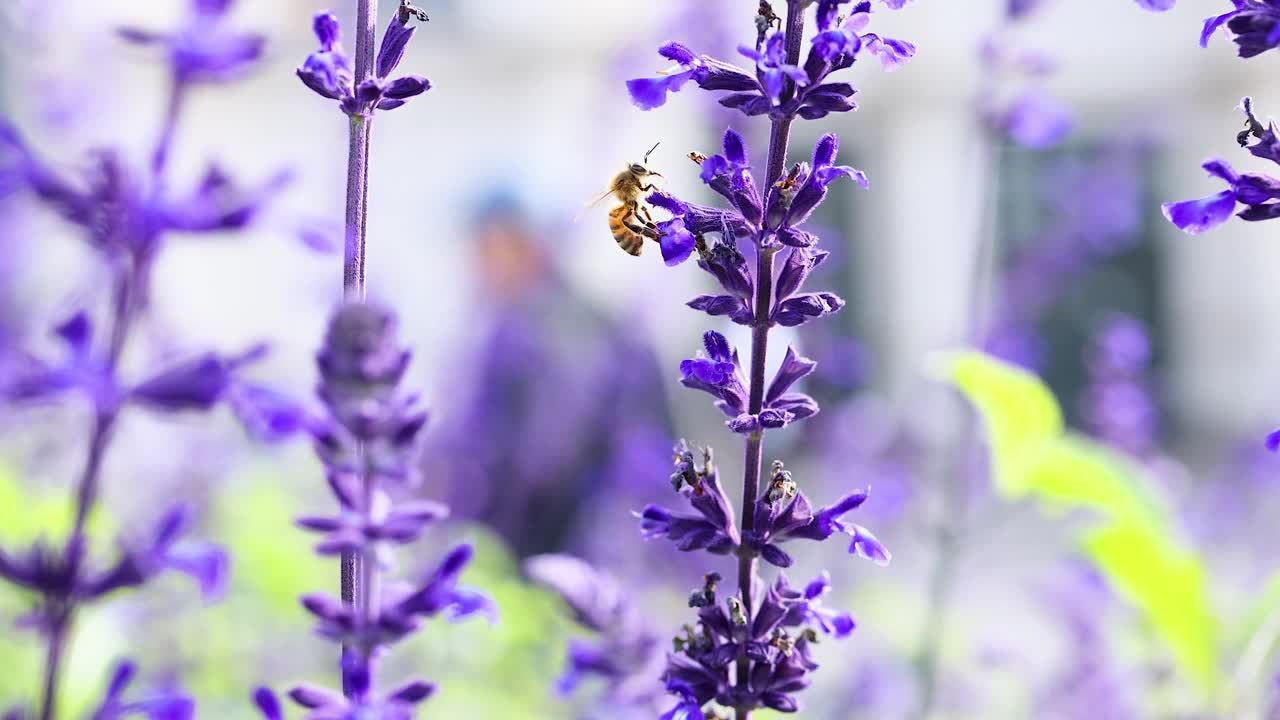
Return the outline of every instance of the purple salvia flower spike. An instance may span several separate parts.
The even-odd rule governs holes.
[[[316,453],[327,466],[326,478],[339,506],[338,515],[298,517],[297,526],[322,536],[316,547],[317,554],[358,558],[359,593],[339,599],[315,593],[301,597],[302,606],[315,618],[317,634],[342,645],[341,692],[310,686],[296,687],[289,693],[294,702],[316,712],[313,717],[412,717],[413,708],[432,694],[435,686],[417,680],[381,696],[375,689],[376,661],[388,648],[418,631],[424,619],[442,615],[452,622],[477,613],[495,618],[493,603],[478,592],[458,586],[459,577],[474,554],[470,545],[462,544],[449,551],[435,569],[405,593],[383,594],[379,548],[416,541],[427,524],[448,517],[446,505],[422,499],[397,499],[397,488],[406,484],[416,463],[416,439],[428,418],[399,387],[410,358],[396,335],[396,318],[390,310],[370,303],[352,302],[339,307],[326,330],[324,346],[316,356],[321,379],[317,391],[329,416],[312,422]]]
[[[192,576],[208,599],[216,598],[225,585],[227,554],[212,546],[183,539],[187,519],[181,510],[167,515],[145,542],[121,542],[115,562],[101,564],[85,528],[101,494],[102,476],[121,411],[130,404],[155,411],[208,410],[225,402],[242,382],[243,358],[213,352],[195,353],[195,360],[166,368],[144,367],[142,383],[127,384],[120,379],[119,364],[146,313],[156,265],[174,232],[203,234],[244,228],[288,180],[279,172],[260,189],[241,189],[218,166],[211,166],[192,194],[171,193],[168,162],[188,92],[197,84],[220,83],[240,77],[262,56],[264,37],[228,28],[229,0],[192,0],[183,24],[170,31],[123,29],[119,34],[126,42],[163,51],[171,79],[168,98],[148,163],[132,165],[123,152],[110,147],[93,152],[82,177],[68,179],[50,167],[9,122],[0,119],[0,183],[7,194],[22,189],[82,232],[86,245],[108,271],[110,305],[96,328],[89,322],[93,310],[85,308],[56,330],[68,348],[62,359],[52,361],[22,353],[22,366],[0,381],[2,396],[18,401],[51,400],[70,390],[82,391],[91,402],[88,450],[76,484],[72,528],[64,543],[37,542],[27,550],[0,555],[0,577],[29,589],[36,598],[36,609],[26,617],[25,625],[44,634],[47,651],[38,716],[44,720],[57,717],[60,686],[71,626],[85,607],[120,590],[139,587],[170,569]],[[190,718],[195,711],[192,701],[178,691],[140,700],[124,701],[133,666],[125,665],[113,677],[97,717],[117,717],[129,712],[160,719]]]
[[[809,628],[843,638],[855,627],[850,615],[820,608],[818,601],[830,585],[825,576],[797,591],[782,577],[765,591],[757,560],[779,567],[792,567],[796,558],[780,545],[795,540],[823,541],[838,533],[852,536],[851,551],[879,563],[888,563],[888,553],[869,530],[841,519],[867,499],[864,492],[853,493],[816,512],[788,469],[776,461],[768,477],[762,477],[763,438],[767,433],[818,413],[816,400],[792,388],[816,366],[790,348],[771,382],[766,384],[765,362],[769,332],[775,326],[797,326],[841,310],[845,301],[829,291],[801,292],[808,277],[828,254],[814,248],[819,238],[801,227],[825,198],[833,182],[847,177],[865,188],[868,178],[855,168],[835,165],[840,142],[834,134],[821,137],[809,162],[787,167],[786,151],[792,121],[852,110],[854,87],[830,78],[869,53],[891,71],[916,54],[913,44],[868,32],[872,3],[856,2],[847,21],[836,21],[846,1],[822,0],[816,4],[818,33],[802,63],[804,16],[811,3],[790,2],[780,31],[768,3],[759,3],[757,43],[740,47],[740,54],[755,65],[748,71],[677,44],[663,45],[659,53],[676,65],[659,76],[626,83],[634,104],[647,111],[665,104],[669,95],[692,83],[707,91],[724,92],[720,103],[749,117],[767,115],[773,125],[767,162],[760,183],[752,174],[743,137],[731,128],[724,133],[723,155],[692,154],[703,182],[729,203],[726,210],[690,203],[663,192],[652,192],[646,200],[674,217],[657,225],[667,264],[678,264],[688,256],[689,232],[700,268],[715,277],[725,293],[698,296],[688,306],[714,316],[724,316],[753,330],[749,364],[739,362],[737,352],[719,332],[705,333],[703,355],[681,362],[681,384],[712,395],[730,430],[745,437],[746,456],[740,525],[720,487],[709,449],[700,463],[686,443],[677,444],[671,484],[697,512],[677,512],[652,504],[637,513],[644,538],[669,540],[682,552],[699,550],[738,557],[738,590],[727,597],[717,595],[712,582],[691,595],[690,606],[698,609],[698,625],[677,639],[663,679],[677,703],[662,718],[704,718],[710,702],[732,709],[736,720],[745,720],[760,707],[793,713],[800,707],[794,694],[809,684],[808,674],[817,667],[809,654]],[[744,240],[753,244],[754,272],[738,245]],[[774,258],[787,245],[785,262],[774,276]],[[887,0],[882,5],[897,10],[906,0]],[[588,652],[576,654],[584,664],[594,657]]]

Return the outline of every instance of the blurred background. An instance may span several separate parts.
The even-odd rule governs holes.
[[[864,62],[853,71],[861,110],[799,125],[791,153],[800,160],[821,132],[839,132],[843,159],[868,173],[871,190],[840,186],[815,219],[833,256],[813,281],[850,301],[831,321],[776,333],[774,364],[789,341],[822,364],[808,387],[824,407],[816,421],[769,437],[765,459],[784,458],[812,497],[834,498],[854,487],[874,487],[861,518],[895,553],[882,570],[831,547],[805,557],[794,577],[829,568],[837,589],[828,604],[851,609],[861,626],[849,641],[824,643],[803,718],[1110,718],[1277,717],[1265,608],[1280,530],[1272,520],[1280,466],[1262,440],[1280,420],[1280,334],[1266,321],[1280,310],[1271,272],[1280,262],[1269,224],[1230,223],[1201,239],[1182,236],[1160,216],[1159,203],[1217,192],[1198,164],[1216,154],[1248,167],[1235,144],[1240,96],[1252,93],[1263,115],[1280,103],[1269,55],[1244,64],[1222,36],[1199,49],[1200,23],[1227,3],[1187,0],[1169,14],[1147,14],[1128,0],[1056,0],[1013,20],[1001,0],[919,0],[898,13],[877,13],[876,32],[916,42],[919,55],[893,75]],[[641,540],[629,511],[669,498],[670,446],[679,437],[718,448],[723,478],[741,477],[739,444],[704,398],[677,386],[677,362],[694,354],[709,320],[683,306],[708,283],[691,265],[667,269],[653,250],[636,260],[614,249],[602,207],[577,216],[617,170],[661,140],[650,163],[681,197],[706,197],[686,152],[712,152],[727,123],[764,151],[766,124],[725,113],[709,94],[686,89],[658,113],[632,108],[622,83],[664,66],[654,49],[670,39],[726,59],[752,37],[756,0],[476,2],[429,0],[429,15],[401,68],[432,79],[428,95],[374,123],[368,282],[373,296],[396,307],[415,353],[409,380],[434,410],[424,493],[450,502],[458,519],[399,559],[406,575],[431,567],[452,538],[477,542],[479,565],[467,578],[499,601],[502,622],[431,626],[392,665],[424,672],[443,686],[427,717],[540,718],[625,717],[593,708],[593,685],[562,698],[553,691],[567,639],[578,634],[556,598],[523,579],[521,558],[550,551],[578,554],[621,579],[664,641],[689,617],[685,599],[709,564]],[[204,532],[235,552],[231,590],[223,603],[205,608],[182,586],[125,597],[90,612],[79,628],[68,694],[81,705],[98,692],[113,657],[138,655],[159,683],[181,682],[196,692],[204,717],[248,718],[248,688],[328,676],[334,664],[294,598],[336,585],[336,568],[315,558],[291,517],[327,506],[319,465],[304,443],[256,449],[229,418],[178,424],[129,415],[107,465],[103,538],[152,521],[164,497],[196,499]],[[241,83],[198,88],[175,141],[174,173],[193,183],[210,158],[254,180],[288,167],[296,180],[248,234],[175,243],[162,259],[146,341],[161,353],[272,344],[263,375],[301,399],[314,389],[313,356],[340,288],[340,245],[347,123],[334,107],[302,88],[292,71],[314,47],[310,17],[327,8],[349,23],[355,2],[241,0],[233,22],[269,36],[268,59]],[[1241,679],[1228,712],[1197,697],[1135,608],[1075,550],[1075,515],[1055,516],[992,494],[980,434],[954,396],[924,372],[933,353],[971,342],[1046,378],[1071,424],[1145,467],[1210,576],[1224,675]],[[7,0],[0,4],[0,108],[56,167],[74,169],[98,146],[144,159],[160,116],[167,71],[154,55],[120,43],[114,27],[172,28],[188,9],[181,1]],[[97,290],[104,274],[66,225],[19,191],[0,199],[0,335],[25,348],[51,346],[48,330]],[[67,490],[84,447],[84,407],[0,408],[0,543],[61,534],[69,525]],[[0,703],[30,693],[42,662],[29,634],[0,630]],[[1028,96],[1052,104],[1048,127],[1016,125],[1013,111]],[[18,614],[23,600],[0,588],[0,620]],[[744,346],[747,336],[728,324],[716,327]],[[1242,679],[1238,661],[1263,655]]]

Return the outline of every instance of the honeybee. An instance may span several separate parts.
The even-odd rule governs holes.
[[[660,235],[647,207],[642,200],[642,194],[654,188],[651,177],[665,177],[647,168],[648,158],[659,145],[655,144],[645,155],[643,162],[630,164],[615,176],[608,190],[593,202],[592,206],[611,196],[620,203],[609,212],[609,227],[615,241],[627,253],[637,257],[641,254],[645,237],[658,242]]]

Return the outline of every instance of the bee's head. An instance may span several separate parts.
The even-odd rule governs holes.
[[[641,178],[651,176],[664,177],[659,173],[652,171],[647,168],[648,159],[660,143],[655,143],[655,145],[646,152],[642,161],[638,163],[634,162],[629,165],[629,171],[636,176]]]

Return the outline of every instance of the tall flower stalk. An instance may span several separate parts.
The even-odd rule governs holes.
[[[209,410],[221,403],[229,404],[249,429],[269,439],[291,432],[300,420],[290,405],[266,388],[246,381],[243,369],[265,353],[263,345],[233,356],[209,351],[174,365],[150,369],[141,380],[126,378],[120,364],[135,329],[149,306],[153,270],[172,233],[220,233],[243,228],[288,180],[283,173],[251,191],[236,187],[222,169],[212,164],[195,190],[174,193],[168,181],[168,162],[186,95],[194,85],[234,80],[260,57],[264,39],[228,29],[225,19],[230,0],[195,0],[185,25],[170,33],[131,28],[119,30],[124,41],[166,51],[170,69],[170,91],[148,168],[139,174],[113,149],[98,150],[85,177],[67,178],[54,171],[9,123],[0,121],[0,163],[15,182],[82,232],[110,279],[105,326],[97,328],[91,308],[81,309],[54,330],[66,349],[61,358],[48,360],[28,354],[0,387],[0,396],[12,402],[45,402],[77,391],[89,399],[91,417],[85,461],[76,481],[72,528],[64,546],[39,541],[23,554],[0,553],[0,577],[31,594],[34,608],[22,623],[44,635],[47,650],[38,717],[49,720],[60,717],[59,688],[77,617],[84,608],[120,590],[139,587],[163,571],[176,570],[193,576],[208,599],[219,594],[227,564],[226,554],[213,546],[182,541],[191,521],[184,505],[168,510],[149,534],[121,541],[118,561],[102,568],[95,560],[87,527],[99,501],[105,463],[123,412],[132,407],[163,413]],[[191,700],[172,695],[137,705],[153,717],[185,717],[193,711]],[[120,711],[121,695],[134,676],[134,666],[121,664],[109,686],[101,713]]]
[[[378,0],[359,0],[356,13],[354,62],[342,48],[339,21],[331,12],[315,16],[313,28],[321,47],[308,57],[296,73],[304,84],[322,97],[337,101],[350,122],[345,213],[343,283],[343,299],[349,302],[363,301],[366,296],[365,278],[369,176],[368,168],[372,123],[375,111],[394,109],[430,88],[426,78],[411,75],[388,79],[398,66],[416,29],[410,23],[415,20],[427,21],[427,14],[406,0],[402,0],[375,56]],[[376,604],[375,570],[363,568],[361,558],[349,551],[340,558],[341,600],[349,606],[358,603],[358,596],[366,596],[362,604]]]
[[[446,517],[449,509],[438,503],[402,497],[416,479],[417,454],[428,415],[399,388],[411,356],[398,342],[394,313],[365,299],[365,262],[370,128],[375,111],[395,109],[430,87],[427,79],[416,76],[389,77],[397,68],[414,33],[413,20],[427,20],[425,12],[402,0],[374,56],[375,0],[359,0],[356,23],[356,52],[354,64],[341,48],[339,21],[329,12],[316,16],[313,27],[321,45],[296,72],[301,80],[321,96],[337,101],[351,123],[349,152],[344,265],[344,303],[333,317],[317,360],[320,373],[318,393],[326,411],[308,424],[339,510],[336,516],[299,518],[298,525],[321,536],[316,552],[341,557],[342,578],[340,599],[312,593],[301,601],[317,621],[316,633],[341,645],[341,692],[306,685],[294,688],[289,695],[314,720],[354,717],[407,718],[436,690],[431,683],[415,680],[388,692],[376,687],[376,662],[391,646],[417,632],[423,619],[446,613],[453,619],[493,610],[486,597],[457,587],[458,577],[471,558],[472,548],[464,543],[451,550],[436,569],[410,589],[383,588],[384,556],[391,546],[413,543],[430,523]],[[259,687],[253,698],[266,719],[279,720],[285,715],[275,694]]]
[[[730,202],[727,210],[687,202],[657,191],[646,199],[673,217],[653,225],[667,264],[678,265],[697,252],[699,266],[715,278],[726,294],[700,295],[689,306],[751,328],[751,353],[745,371],[735,348],[717,331],[704,334],[705,355],[682,362],[682,385],[714,395],[730,429],[744,437],[745,457],[739,525],[720,482],[711,449],[677,445],[672,487],[689,501],[696,514],[682,513],[651,505],[638,514],[646,538],[667,537],[680,549],[737,557],[736,592],[721,598],[718,573],[712,572],[689,599],[699,618],[677,641],[663,678],[678,704],[663,718],[705,718],[712,701],[743,720],[762,707],[792,713],[800,707],[794,694],[809,684],[807,674],[818,667],[809,653],[820,632],[844,637],[854,629],[851,616],[821,608],[820,599],[831,587],[825,573],[798,589],[780,572],[770,584],[760,575],[760,560],[779,568],[791,567],[794,558],[780,546],[793,539],[824,540],[839,532],[851,537],[850,551],[886,565],[890,555],[868,530],[841,518],[867,500],[866,490],[855,490],[828,507],[814,508],[782,461],[774,460],[764,481],[764,435],[818,413],[814,399],[791,388],[817,367],[790,347],[771,382],[765,377],[769,332],[776,326],[794,327],[841,310],[845,301],[830,292],[801,292],[808,275],[828,256],[803,226],[837,179],[848,178],[867,188],[864,173],[835,163],[839,142],[835,134],[821,137],[809,162],[787,166],[790,132],[796,118],[810,120],[855,109],[851,84],[828,81],[832,73],[851,67],[860,56],[873,55],[891,70],[915,54],[912,44],[866,32],[872,10],[870,1],[853,4],[847,17],[840,15],[849,0],[821,0],[816,3],[818,34],[806,44],[803,34],[809,1],[788,0],[784,18],[777,16],[766,1],[758,5],[756,42],[739,50],[754,66],[753,72],[670,43],[658,51],[676,65],[659,76],[627,82],[634,103],[644,110],[656,108],[691,81],[706,90],[729,92],[719,102],[748,116],[767,116],[772,124],[763,184],[756,185],[744,139],[731,128],[724,133],[723,154],[690,156],[700,165],[703,182]],[[899,9],[906,0],[884,0],[889,7]]]
[[[332,318],[317,363],[321,375],[317,392],[326,412],[309,422],[317,454],[325,465],[328,486],[340,508],[336,515],[298,518],[299,526],[320,536],[315,550],[323,556],[350,555],[361,558],[360,590],[353,605],[320,593],[303,596],[302,605],[315,617],[317,634],[341,645],[341,692],[308,685],[295,687],[288,696],[314,720],[362,717],[410,719],[416,707],[434,693],[435,685],[416,679],[387,692],[376,687],[377,661],[390,647],[417,632],[423,620],[445,613],[452,621],[478,612],[493,613],[490,601],[476,592],[456,587],[458,579],[473,553],[466,543],[453,548],[433,571],[411,587],[380,589],[385,553],[390,547],[417,541],[428,525],[448,516],[448,508],[439,503],[402,497],[406,487],[414,484],[420,435],[428,416],[399,388],[411,356],[398,342],[395,315],[378,305],[354,302],[343,305]],[[259,687],[253,698],[267,720],[282,720],[284,712],[274,693]]]

